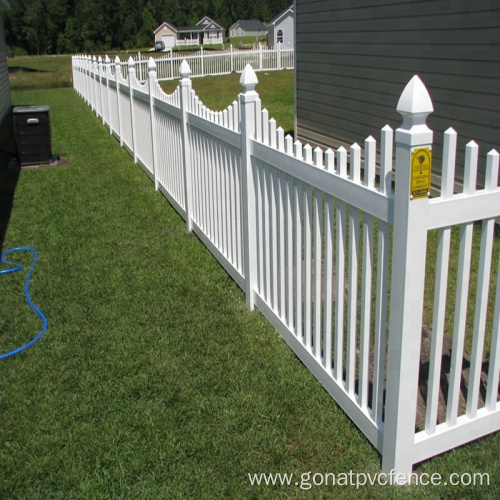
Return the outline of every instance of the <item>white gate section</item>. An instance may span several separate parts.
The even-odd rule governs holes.
[[[242,93],[223,113],[208,110],[191,89],[190,67],[185,60],[180,66],[180,83],[171,96],[164,93],[158,85],[155,62],[150,59],[148,79],[143,86],[136,78],[133,59],[124,78],[120,66],[100,65],[86,57],[73,57],[74,86],[171,203],[246,294],[248,308],[258,307],[299,357],[381,454],[383,471],[394,470],[408,477],[415,463],[500,429],[499,381],[500,365],[500,281],[494,219],[500,216],[499,155],[494,149],[487,156],[485,189],[475,189],[479,147],[472,141],[466,148],[464,190],[460,193],[453,192],[457,135],[452,128],[445,132],[441,194],[433,199],[427,195],[433,134],[425,122],[434,107],[423,83],[416,75],[403,91],[397,108],[404,122],[395,132],[387,125],[380,133],[379,143],[370,136],[363,145],[324,151],[292,141],[260,105],[255,71],[247,64],[241,77]],[[424,349],[424,331],[430,332],[429,346]],[[428,243],[431,234],[437,240],[436,249]],[[451,250],[458,234],[457,252]]]

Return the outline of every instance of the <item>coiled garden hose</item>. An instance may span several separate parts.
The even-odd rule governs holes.
[[[31,346],[41,338],[48,328],[48,323],[46,317],[42,312],[32,301],[29,294],[29,284],[32,272],[37,261],[38,257],[37,251],[30,247],[17,247],[4,251],[0,257],[0,262],[9,265],[16,266],[4,270],[0,270],[0,274],[6,274],[15,272],[23,269],[23,265],[15,262],[10,261],[5,258],[8,254],[18,251],[27,251],[32,252],[34,256],[33,261],[27,275],[25,282],[25,297],[27,302],[30,307],[41,319],[43,323],[43,328],[32,340],[21,346],[8,352],[0,354],[0,359],[2,359],[17,354]]]

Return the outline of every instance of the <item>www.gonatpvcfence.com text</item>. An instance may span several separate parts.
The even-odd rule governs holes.
[[[247,473],[251,486],[296,486],[305,491],[314,487],[337,486],[352,486],[358,488],[377,485],[412,484],[427,486],[449,485],[454,486],[490,486],[490,473],[452,473],[445,479],[440,473],[412,473],[408,476],[393,470],[388,473],[378,473],[374,474],[350,471],[346,473],[321,473],[305,472],[299,475],[280,473]]]

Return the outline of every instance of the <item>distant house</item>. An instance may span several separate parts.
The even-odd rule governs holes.
[[[163,41],[166,49],[178,46],[191,45],[199,45],[222,44],[224,41],[224,28],[210,18],[206,16],[194,26],[190,27],[177,27],[167,22],[162,23],[154,32],[154,37],[155,41]]]
[[[237,20],[229,29],[229,35],[231,38],[242,37],[257,37],[266,36],[268,31],[266,26],[262,22],[258,20]]]
[[[424,2],[417,0],[386,2],[333,2],[325,0],[296,0],[296,135],[300,141],[325,147],[348,146],[355,142],[362,144],[369,135],[379,138],[379,130],[387,124],[394,128],[399,127],[403,120],[395,110],[402,91],[413,76],[417,73],[428,89],[434,106],[434,112],[430,114],[427,123],[434,130],[433,173],[440,175],[443,138],[443,132],[452,126],[458,133],[457,167],[463,164],[465,144],[471,140],[478,142],[482,162],[489,151],[500,146],[500,38],[500,3],[483,0],[471,2],[451,2],[447,0]],[[478,174],[478,184],[484,180],[484,163]]]
[[[267,23],[266,24],[268,31],[267,43],[269,47],[274,48],[279,44],[282,44],[286,47],[293,48],[295,43],[295,18],[294,7],[293,4],[280,13]]]
[[[0,0],[0,126],[9,114],[11,107],[11,96],[8,73],[7,60],[7,55],[3,23],[3,12],[10,8],[10,4],[5,0]]]

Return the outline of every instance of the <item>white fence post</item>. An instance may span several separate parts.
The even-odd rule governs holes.
[[[122,122],[122,114],[120,107],[121,105],[119,80],[121,76],[121,62],[118,54],[115,59],[115,77],[117,97],[117,103],[118,125],[118,135],[120,142],[120,146],[123,147],[123,140],[122,133],[123,129]]]
[[[387,379],[382,466],[384,472],[391,475],[391,480],[401,484],[409,481],[412,469],[419,369],[427,237],[428,194],[427,181],[430,189],[431,151],[433,132],[426,126],[426,118],[433,110],[432,102],[425,86],[418,76],[414,76],[402,93],[397,108],[404,122],[395,134],[396,152],[395,177],[396,175],[390,314]]]
[[[111,69],[111,60],[107,54],[105,57],[104,63],[106,79],[106,101],[105,105],[107,106],[108,112],[108,123],[110,134],[112,134],[111,111],[111,103],[109,87],[109,80]]]
[[[92,110],[96,115],[98,114],[97,107],[97,81],[96,77],[100,76],[99,75],[98,73],[97,60],[96,56],[92,56]]]
[[[100,100],[99,104],[102,121],[103,125],[105,124],[104,107],[104,103],[108,96],[104,96],[103,90],[102,79],[105,66],[104,66],[102,57],[100,56],[99,55],[98,62],[99,85],[98,83],[99,90],[99,100]]]
[[[86,102],[89,107],[90,105],[90,78],[89,57],[91,56],[83,56],[83,73],[85,76],[85,102]]]
[[[184,59],[180,67],[181,78],[179,83],[180,91],[180,101],[182,125],[181,131],[182,135],[183,153],[184,191],[185,189],[185,207],[187,222],[187,228],[190,233],[192,230],[192,188],[192,179],[191,150],[187,124],[187,115],[191,94],[192,86],[192,82],[190,78],[191,70],[189,64]]]
[[[247,305],[250,310],[254,310],[254,291],[256,286],[257,274],[256,207],[254,180],[251,158],[251,142],[254,137],[256,126],[256,110],[259,97],[255,89],[258,79],[251,65],[247,64],[239,80],[243,88],[239,95],[240,111],[241,144],[242,148],[241,154],[242,162],[242,191],[243,234],[244,269],[246,300]]]
[[[136,73],[134,60],[131,56],[128,61],[128,81],[129,87],[130,109],[131,124],[132,146],[132,150],[133,154],[134,162],[137,163],[137,159],[136,136],[135,123],[134,114],[133,91],[133,87],[132,83],[136,80]]]
[[[86,86],[86,99],[87,103],[91,108],[92,106],[91,100],[92,92],[91,94],[92,82],[92,73],[91,69],[92,63],[91,58],[90,56],[86,56],[85,64]]]
[[[155,114],[154,97],[152,89],[157,85],[156,63],[151,56],[148,63],[148,88],[150,107],[151,128],[152,156],[152,162],[155,190],[158,190],[157,161],[157,150],[156,123]]]
[[[86,85],[86,89],[85,87],[86,95],[86,101],[88,106],[91,107],[91,80],[92,82],[91,64],[92,64],[90,56],[85,56],[85,65]]]
[[[142,53],[138,52],[137,57],[137,63],[139,64],[135,65],[138,67],[138,80],[142,82],[145,78],[144,77],[144,72],[142,66],[142,59],[141,54]]]

